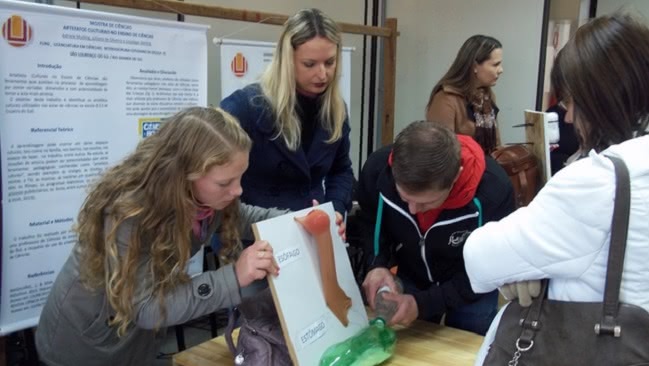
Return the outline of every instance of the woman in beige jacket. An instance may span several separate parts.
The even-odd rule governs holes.
[[[426,119],[432,122],[441,123],[457,133],[472,136],[482,147],[486,154],[491,153],[500,143],[497,122],[498,109],[494,101],[494,95],[491,88],[496,85],[498,78],[503,71],[502,62],[502,46],[500,42],[492,37],[481,35],[474,35],[465,41],[450,68],[432,90],[426,109]]]

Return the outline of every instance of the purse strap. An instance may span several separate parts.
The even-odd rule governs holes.
[[[605,156],[613,162],[616,179],[616,187],[613,214],[611,228],[611,241],[608,258],[602,317],[601,321],[595,325],[595,331],[598,335],[607,334],[619,337],[621,333],[621,329],[617,322],[620,289],[625,252],[628,233],[628,224],[630,212],[630,178],[628,169],[622,159],[611,156]],[[516,342],[517,349],[513,360],[517,360],[521,353],[530,350],[534,344],[533,340],[536,333],[541,327],[540,318],[543,303],[546,297],[549,280],[544,278],[541,288],[540,295],[534,299],[526,317],[520,320],[522,331]]]
[[[616,338],[620,336],[621,330],[619,325],[617,325],[617,319],[619,304],[619,297],[628,231],[628,224],[630,212],[630,180],[628,168],[622,159],[611,156],[607,156],[613,163],[615,169],[616,179],[616,191],[612,223],[611,236],[611,244],[609,250],[604,297],[603,310],[601,322],[595,325],[595,332],[598,334],[613,334]]]
[[[230,310],[229,318],[228,319],[228,323],[224,331],[225,339],[229,349],[233,356],[236,357],[237,353],[236,347],[235,347],[232,335],[236,324],[240,316],[240,313],[238,307],[234,307],[234,308]]]

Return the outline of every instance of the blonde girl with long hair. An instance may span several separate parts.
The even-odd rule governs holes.
[[[164,329],[239,303],[241,299],[240,288],[271,273],[278,274],[270,245],[261,240],[242,251],[240,238],[253,238],[249,224],[284,213],[280,211],[256,208],[239,203],[241,177],[247,167],[251,141],[232,116],[220,109],[193,107],[179,112],[165,122],[157,133],[141,141],[133,153],[104,173],[92,187],[80,211],[75,229],[79,239],[54,284],[42,313],[36,337],[37,348],[41,360],[49,365],[150,365],[154,360]],[[226,264],[216,271],[208,271],[191,278],[186,273],[188,261],[216,231],[224,242],[220,254]]]

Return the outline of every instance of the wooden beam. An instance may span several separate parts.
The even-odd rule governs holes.
[[[82,3],[87,3],[110,6],[121,7],[136,9],[180,14],[238,21],[252,22],[257,23],[263,20],[263,24],[279,25],[283,25],[288,17],[287,15],[238,9],[170,0],[81,0]],[[391,37],[392,33],[391,28],[367,26],[359,24],[337,22],[343,33],[347,33],[385,37]]]
[[[381,122],[381,145],[385,146],[393,142],[394,130],[395,100],[395,86],[396,65],[397,29],[397,18],[386,18],[386,26],[391,29],[391,36],[383,41],[383,65],[384,69],[383,78],[383,114]]]

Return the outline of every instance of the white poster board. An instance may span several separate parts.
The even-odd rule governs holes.
[[[338,234],[335,222],[335,212],[331,203],[326,204],[287,214],[255,224],[258,237],[269,242],[273,248],[273,252],[280,269],[280,275],[276,277],[268,276],[275,300],[290,354],[296,366],[318,365],[321,356],[329,346],[343,341],[357,333],[368,325],[368,319],[359,289],[356,283],[344,243]],[[315,240],[294,218],[306,215],[315,208],[325,211],[330,217],[330,230],[334,252],[336,272],[339,286],[352,301],[352,305],[347,314],[349,322],[346,328],[326,305],[320,273],[320,264]]]
[[[214,42],[220,46],[221,60],[221,99],[224,99],[235,91],[247,85],[258,81],[265,68],[271,61],[276,47],[276,43],[256,41],[251,41],[227,39],[215,39]],[[340,84],[340,89],[344,100],[349,109],[350,104],[351,86],[351,52],[355,49],[352,47],[343,47]]]
[[[0,335],[36,325],[50,288],[76,240],[71,230],[89,183],[105,169],[133,150],[138,141],[154,132],[164,118],[187,106],[207,104],[207,27],[187,24],[37,4],[0,0],[0,23],[3,37],[0,41],[0,78],[3,82],[0,98],[0,144],[2,187],[2,260],[0,304]]]

